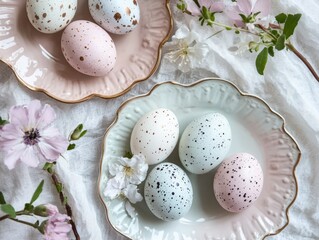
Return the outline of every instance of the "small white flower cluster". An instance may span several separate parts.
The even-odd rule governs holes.
[[[109,174],[112,177],[108,179],[106,187],[104,191],[104,195],[111,200],[115,199],[119,197],[123,197],[126,201],[125,208],[129,216],[133,217],[136,215],[134,206],[133,208],[130,203],[134,204],[143,200],[142,195],[138,191],[137,185],[141,183],[145,180],[147,173],[148,169],[148,165],[145,160],[145,156],[140,154],[134,156],[131,158],[121,157],[117,157],[111,160],[108,166]]]
[[[171,42],[167,42],[165,46],[168,52],[164,56],[164,58],[169,60],[172,63],[176,65],[178,69],[185,73],[190,71],[192,68],[197,67],[201,65],[206,56],[209,51],[208,45],[205,43],[203,38],[200,33],[193,31],[192,28],[198,28],[197,22],[191,20],[190,29],[185,25],[183,25],[178,29],[173,37]]]

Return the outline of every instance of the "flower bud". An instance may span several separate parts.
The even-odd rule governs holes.
[[[84,136],[85,135],[87,131],[86,130],[82,131],[83,129],[83,124],[80,124],[74,129],[73,133],[72,133],[70,138],[72,139],[70,140],[77,140]]]
[[[34,210],[34,213],[35,215],[45,217],[52,216],[59,212],[57,207],[55,205],[49,204],[42,204],[37,206],[36,206]]]

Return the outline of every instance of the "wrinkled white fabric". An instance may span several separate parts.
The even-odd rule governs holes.
[[[159,69],[150,79],[138,84],[128,93],[115,99],[107,100],[96,98],[77,104],[64,104],[50,98],[42,93],[33,92],[18,83],[10,69],[3,64],[0,64],[0,116],[6,118],[9,108],[14,104],[24,104],[33,99],[38,99],[53,106],[57,113],[58,118],[54,124],[67,135],[78,123],[83,123],[88,132],[85,138],[79,141],[75,150],[69,152],[64,155],[67,160],[60,158],[57,170],[68,194],[70,204],[73,208],[74,218],[80,234],[84,240],[124,240],[125,238],[112,229],[106,219],[104,210],[97,193],[97,184],[102,141],[105,130],[111,123],[120,104],[130,97],[148,92],[155,83],[172,80],[183,83],[190,83],[204,77],[209,77],[217,75],[234,83],[241,89],[246,92],[257,95],[266,100],[271,107],[282,115],[286,120],[288,131],[294,136],[302,151],[302,158],[296,172],[299,185],[299,191],[297,200],[290,210],[290,224],[279,234],[266,239],[285,239],[290,240],[319,239],[319,200],[319,156],[318,152],[319,140],[319,84],[296,56],[290,52],[284,51],[275,54],[275,58],[270,58],[264,76],[259,76],[254,67],[255,54],[246,53],[236,55],[228,49],[234,44],[233,34],[226,31],[207,40],[210,51],[200,66],[195,64],[194,71],[187,73],[182,73],[166,60],[163,60]],[[9,172],[3,162],[3,155],[0,155],[0,189],[6,197],[7,201],[13,204],[18,209],[22,209],[25,202],[29,201],[34,190],[41,179],[45,179],[44,191],[37,203],[50,203],[58,205],[62,209],[53,187],[46,175],[40,169],[29,169],[21,164],[15,169]],[[292,40],[294,44],[310,61],[319,72],[319,48],[317,43],[319,38],[319,2],[315,0],[304,1],[294,0],[273,0],[273,7],[274,13],[286,12],[303,14],[299,25]],[[29,228],[10,221],[2,221],[0,225],[0,239],[42,239],[40,234]],[[171,4],[175,18],[175,29],[184,24],[188,24],[190,20],[177,11],[172,0]],[[208,35],[210,30],[197,27],[195,31]]]

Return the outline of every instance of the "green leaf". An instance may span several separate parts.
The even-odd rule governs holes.
[[[274,57],[274,50],[272,46],[268,48],[268,54],[272,57]]]
[[[277,30],[272,30],[270,31],[272,34],[273,35],[276,37],[279,37],[280,35]]]
[[[87,130],[85,130],[80,134],[80,138],[82,138],[87,132]]]
[[[287,19],[287,15],[285,13],[281,13],[276,16],[275,17],[278,23],[285,23],[286,19]]]
[[[264,71],[268,58],[268,49],[265,47],[257,56],[255,64],[256,64],[257,72],[261,75],[263,75]]]
[[[29,212],[33,212],[34,208],[34,206],[32,204],[28,203],[26,203],[24,209],[25,210]]]
[[[75,149],[76,145],[77,144],[69,144],[68,148],[66,149],[69,151]]]
[[[6,202],[4,196],[2,192],[0,192],[0,204],[6,204]]]
[[[210,19],[210,14],[208,10],[204,5],[202,8],[202,15],[204,18],[205,19]]]
[[[67,196],[64,196],[63,203],[61,204],[66,205],[68,203],[68,199]]]
[[[282,34],[277,40],[275,47],[278,51],[283,50],[285,48],[285,44],[286,38],[285,34]]]
[[[229,31],[233,29],[232,28],[227,26],[224,28]]]
[[[2,126],[10,122],[8,122],[8,121],[3,119],[0,117],[0,126]]]
[[[123,156],[126,158],[127,158],[131,159],[133,156],[134,155],[130,152],[128,152]]]
[[[239,14],[242,19],[244,23],[249,23],[249,19],[244,15],[243,14]]]
[[[10,216],[10,218],[15,218],[16,216],[16,212],[13,206],[9,204],[3,204],[1,205],[0,206],[0,207],[2,211]]]
[[[41,193],[43,189],[44,181],[45,180],[42,180],[36,189],[31,199],[30,204],[32,204],[37,200]]]
[[[53,171],[54,163],[46,162],[44,166],[43,165],[43,170],[44,170],[50,173],[50,174],[54,172]]]
[[[295,29],[301,17],[301,14],[294,14],[296,15],[289,14],[285,23],[283,31],[283,34],[285,34],[287,40],[291,35],[293,35]]]
[[[57,183],[56,186],[57,191],[60,193],[62,192],[63,188],[63,184],[61,183]]]

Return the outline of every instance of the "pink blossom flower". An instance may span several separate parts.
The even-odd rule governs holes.
[[[40,216],[45,217],[52,216],[58,213],[59,212],[58,208],[54,205],[50,204],[43,204],[36,206],[34,210],[34,214]]]
[[[71,226],[68,222],[70,219],[70,217],[64,214],[57,213],[52,216],[50,216],[45,225],[44,234],[45,240],[69,240],[69,238],[67,234],[72,230]]]
[[[26,105],[15,106],[10,109],[9,116],[9,123],[3,126],[0,132],[0,149],[4,151],[6,154],[4,162],[9,169],[13,169],[16,165],[18,161],[20,161],[32,167],[37,167],[40,162],[52,162],[58,159],[61,153],[66,151],[68,144],[68,140],[59,133],[57,129],[51,126],[51,123],[55,120],[56,116],[54,110],[50,105],[46,104],[42,107],[42,106],[39,100],[35,100]]]
[[[227,16],[228,16],[233,23],[241,27],[245,25],[240,15],[238,14],[242,14],[246,16],[246,17],[256,13],[260,12],[257,16],[257,20],[261,19],[269,15],[271,7],[271,0],[237,0],[237,2],[235,6],[230,7],[225,11]]]
[[[220,1],[208,0],[199,0],[198,2],[200,6],[200,9],[197,5],[193,0],[185,0],[185,2],[187,6],[187,10],[194,16],[200,16],[201,14],[201,8],[204,6],[209,10],[212,12],[221,12],[225,8],[225,4],[224,3]]]
[[[49,215],[47,216],[53,216],[58,213],[59,213],[59,212],[58,208],[54,205],[50,204],[46,204],[43,206],[45,206],[47,214]]]

